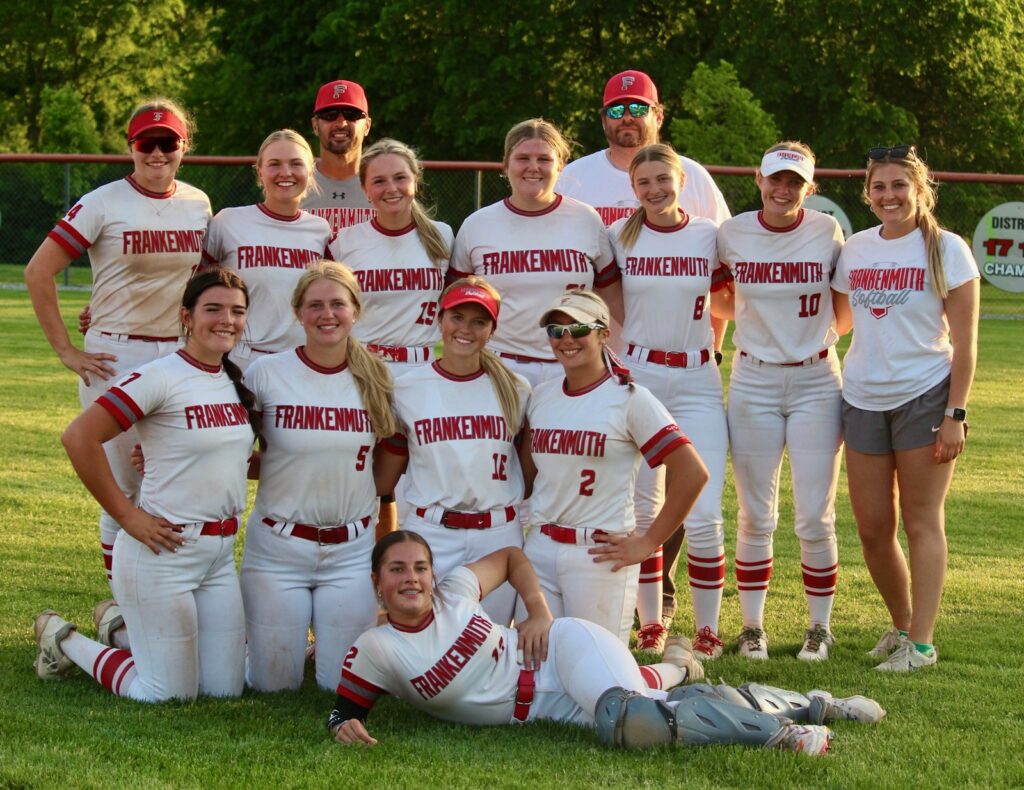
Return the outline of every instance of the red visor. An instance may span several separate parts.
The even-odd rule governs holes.
[[[155,129],[165,130],[170,132],[182,139],[187,140],[187,127],[184,120],[168,109],[164,108],[155,108],[144,110],[131,119],[128,129],[128,139],[133,140],[143,133]]]
[[[441,310],[447,310],[462,304],[473,303],[481,305],[489,314],[497,326],[499,307],[499,303],[489,291],[478,286],[466,284],[454,287],[443,296],[440,304]]]

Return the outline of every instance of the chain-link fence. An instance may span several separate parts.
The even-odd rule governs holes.
[[[129,158],[105,157],[103,162],[75,161],[84,157],[46,157],[46,161],[19,162],[11,155],[0,156],[0,263],[25,263],[51,228],[79,196],[100,185],[123,177],[130,167]],[[421,195],[426,205],[435,207],[436,217],[449,223],[457,231],[463,220],[478,207],[495,202],[509,193],[495,165],[477,163],[428,163]],[[973,176],[967,181],[942,180],[937,214],[943,224],[970,239],[979,220],[989,209],[1008,201],[1024,201],[1024,183],[998,183],[1000,177]],[[196,157],[185,161],[178,176],[208,193],[215,212],[224,207],[256,203],[261,196],[251,167],[244,158],[223,159]],[[837,203],[846,213],[855,232],[878,223],[861,200],[862,178],[845,171],[823,171],[817,177],[820,193]],[[733,213],[760,208],[760,199],[750,169],[710,167]],[[88,265],[83,257],[75,265]]]

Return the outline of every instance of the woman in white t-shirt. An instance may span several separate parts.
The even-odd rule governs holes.
[[[843,250],[834,284],[852,309],[854,337],[844,361],[844,424],[850,497],[866,562],[892,618],[892,626],[869,653],[886,659],[877,669],[904,672],[936,663],[933,635],[946,571],[944,504],[957,458],[963,450],[967,433],[966,407],[976,365],[976,343],[979,300],[979,271],[968,246],[960,237],[939,227],[933,213],[937,195],[925,164],[911,145],[870,149],[863,196],[882,225],[853,235]],[[907,534],[910,562],[909,570],[897,538],[900,514]]]

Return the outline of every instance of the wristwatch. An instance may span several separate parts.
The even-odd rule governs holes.
[[[967,415],[966,409],[957,407],[953,407],[951,408],[947,408],[944,413],[946,417],[958,422],[965,422]]]
[[[714,359],[719,367],[722,363],[723,359],[723,355],[721,351],[715,349],[714,354]]]

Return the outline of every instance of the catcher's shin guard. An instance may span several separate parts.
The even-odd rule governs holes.
[[[724,685],[716,687],[725,699],[736,704],[744,704],[758,711],[789,719],[795,722],[808,722],[810,718],[810,698],[797,692],[755,683],[746,683],[734,689]]]
[[[784,726],[784,721],[774,715],[754,710],[747,706],[739,706],[711,696],[693,696],[678,703],[674,709],[677,742],[687,746],[716,745],[737,745],[760,746],[770,745]]]
[[[716,686],[706,683],[697,683],[693,684],[677,686],[668,693],[667,702],[678,702],[689,699],[699,697],[708,697],[713,699],[724,700],[724,698]]]
[[[613,687],[602,694],[597,703],[594,713],[598,737],[602,744],[609,747],[640,748],[669,744],[676,740],[676,724],[672,708],[665,703],[619,687]]]

